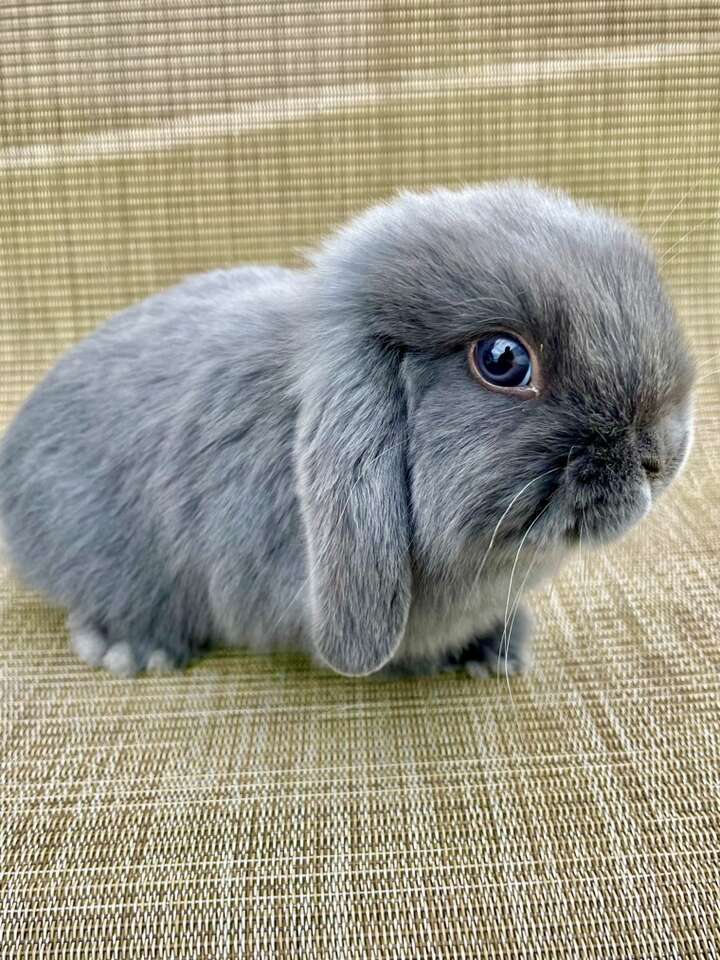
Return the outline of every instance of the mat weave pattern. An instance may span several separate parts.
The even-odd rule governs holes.
[[[92,960],[235,958],[708,958],[720,955],[720,142],[720,11],[716,3],[645,0],[382,2],[378,0],[225,3],[206,0],[7,0],[0,7],[0,418],[4,423],[56,356],[114,310],[193,271],[245,261],[292,262],[334,224],[394,190],[527,176],[615,208],[655,237],[670,287],[701,367],[695,448],[684,478],[640,530],[605,553],[579,556],[554,585],[538,594],[537,664],[533,674],[509,684],[454,676],[381,683],[322,674],[297,657],[217,653],[178,676],[123,681],[92,671],[69,654],[63,617],[2,572],[0,583],[0,957]]]

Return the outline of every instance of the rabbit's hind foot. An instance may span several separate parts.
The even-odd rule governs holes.
[[[141,644],[135,646],[126,640],[111,642],[105,632],[96,624],[76,614],[69,614],[68,621],[71,647],[78,657],[84,662],[93,667],[100,667],[119,677],[132,677],[143,671],[155,673],[169,673],[181,666],[172,654],[160,647],[145,650]]]

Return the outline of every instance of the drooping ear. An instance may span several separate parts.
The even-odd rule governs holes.
[[[333,669],[347,675],[363,675],[378,670],[397,650],[405,629],[410,603],[409,507],[406,474],[406,418],[404,393],[399,374],[399,357],[368,339],[362,346],[347,344],[350,355],[336,348],[329,357],[316,358],[322,365],[308,378],[300,416],[296,450],[299,496],[308,552],[309,580],[316,653]]]

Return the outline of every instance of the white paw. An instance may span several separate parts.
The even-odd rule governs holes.
[[[137,673],[138,667],[133,654],[131,646],[125,642],[119,642],[110,646],[102,658],[100,665],[116,676],[125,677],[130,677]]]
[[[93,667],[100,667],[107,648],[107,644],[103,636],[97,631],[91,627],[87,626],[73,628],[71,624],[71,648],[82,661]]]
[[[493,675],[500,677],[505,676],[513,676],[521,673],[521,665],[515,659],[502,657],[493,661],[490,666]]]
[[[477,679],[485,679],[491,676],[501,678],[515,676],[520,676],[528,672],[529,666],[525,659],[521,660],[515,657],[507,658],[494,656],[482,661],[465,661],[464,668],[468,675]]]
[[[170,656],[163,650],[159,648],[151,652],[147,662],[146,668],[147,672],[164,673],[174,672],[177,668],[176,664]]]
[[[485,679],[491,676],[491,672],[487,662],[473,661],[468,661],[464,664],[466,673],[475,679]]]
[[[524,654],[522,658],[514,656],[506,657],[502,655],[499,657],[490,657],[486,664],[486,668],[491,676],[500,677],[520,676],[526,674],[530,668],[530,664]]]

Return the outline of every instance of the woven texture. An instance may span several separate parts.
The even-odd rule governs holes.
[[[510,684],[453,676],[393,682],[351,681],[314,670],[298,657],[215,654],[180,675],[127,682],[91,671],[70,655],[62,616],[3,575],[0,585],[0,709],[3,721],[0,788],[0,957],[17,958],[395,958],[716,957],[720,949],[720,701],[720,495],[718,488],[720,389],[720,14],[717,4],[674,0],[398,3],[369,0],[227,3],[182,0],[25,0],[0,6],[0,415],[4,422],[59,353],[116,309],[193,271],[247,260],[291,263],[332,225],[392,191],[526,175],[613,207],[654,236],[680,315],[701,362],[696,443],[686,474],[655,514],[619,546],[577,560],[535,602],[540,621],[535,672]]]

